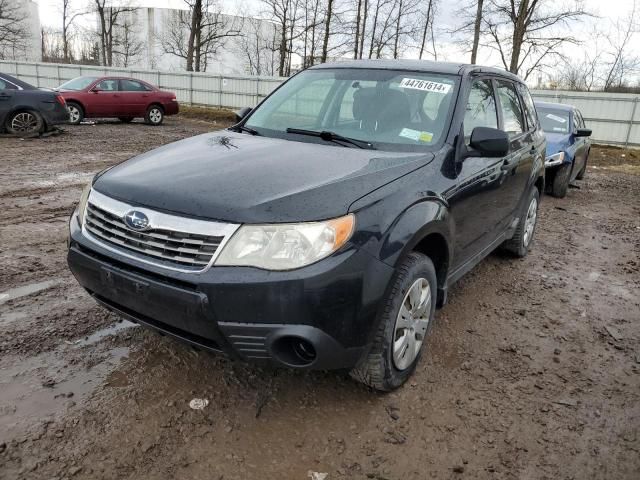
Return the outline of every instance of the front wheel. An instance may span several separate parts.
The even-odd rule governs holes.
[[[400,387],[412,374],[419,360],[435,314],[437,280],[434,266],[431,260],[423,254],[411,252],[399,266],[392,281],[392,286],[370,351],[350,373],[353,378],[379,391],[389,391]]]
[[[503,244],[503,248],[518,257],[522,257],[526,256],[532,243],[537,221],[537,216],[539,201],[539,194],[538,189],[534,187],[530,193],[524,210],[518,222],[518,225],[514,236]]]
[[[568,189],[572,166],[571,164],[562,164],[556,171],[551,184],[551,194],[555,197],[559,198],[563,198],[566,196]]]
[[[73,125],[77,125],[81,123],[84,117],[84,111],[82,107],[78,104],[74,102],[67,102],[67,109],[69,113],[69,123]]]
[[[164,113],[161,107],[156,105],[152,105],[147,111],[145,117],[145,121],[147,124],[156,126],[162,124],[164,117]]]
[[[27,134],[27,135],[40,133],[44,128],[44,122],[42,117],[37,111],[22,111],[11,114],[8,118],[6,124],[6,128],[9,133],[16,135],[22,135]]]
[[[583,180],[585,176],[587,167],[589,152],[587,152],[587,156],[585,158],[584,164],[582,168],[575,178],[578,180]]]

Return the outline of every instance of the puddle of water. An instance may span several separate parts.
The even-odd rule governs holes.
[[[78,343],[73,344],[78,347],[82,347],[94,344],[106,337],[114,335],[123,330],[133,328],[137,328],[140,326],[126,320],[122,320],[122,321],[109,326],[105,328],[99,330],[95,332],[86,338],[77,342]]]
[[[0,306],[8,301],[29,295],[48,289],[61,283],[61,279],[53,279],[45,281],[26,285],[8,290],[0,293]]]
[[[78,365],[70,365],[64,358],[64,352],[42,354],[17,361],[14,357],[12,364],[6,367],[0,365],[0,442],[4,442],[16,437],[37,426],[42,421],[56,416],[71,407],[70,402],[78,403],[85,399],[129,353],[129,347],[118,347],[106,351],[104,360],[88,369]],[[43,386],[43,379],[53,379],[57,382],[49,387]]]

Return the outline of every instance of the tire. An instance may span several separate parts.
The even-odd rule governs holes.
[[[554,177],[552,181],[550,190],[552,195],[557,198],[563,198],[566,196],[568,189],[572,166],[571,164],[562,164],[556,171]]]
[[[535,231],[539,201],[539,193],[537,188],[533,187],[520,217],[516,231],[513,237],[503,244],[503,249],[521,258],[527,255],[532,244]]]
[[[133,121],[134,117],[118,117],[119,120],[123,123],[131,123]]]
[[[69,112],[69,124],[76,125],[80,124],[84,118],[84,111],[83,107],[79,104],[75,102],[67,102],[67,108]]]
[[[576,178],[578,180],[583,180],[585,176],[587,167],[588,157],[590,152],[588,150],[583,167],[577,175]]]
[[[428,257],[413,251],[397,267],[372,346],[368,354],[361,358],[358,365],[349,373],[354,379],[379,391],[390,391],[399,387],[410,377],[421,357],[424,343],[432,326],[435,313],[437,289],[437,280],[434,265]],[[419,298],[418,305],[412,308],[413,298]],[[404,305],[406,315],[400,315],[400,310]],[[420,293],[419,297],[412,297],[411,292],[416,294]],[[394,352],[394,342],[398,348]],[[397,343],[405,337],[406,341]]]
[[[45,126],[44,120],[38,112],[31,110],[22,110],[11,114],[7,119],[5,126],[6,130],[11,134],[18,135],[28,135],[37,134],[43,131]]]
[[[155,105],[151,105],[147,110],[145,117],[145,123],[150,125],[157,126],[162,124],[164,119],[164,112],[161,106]]]

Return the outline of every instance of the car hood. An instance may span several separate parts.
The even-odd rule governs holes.
[[[569,147],[571,143],[571,135],[569,134],[549,133],[545,133],[547,144],[546,156],[552,155],[561,151],[565,151]]]
[[[133,158],[107,171],[95,181],[94,188],[101,193],[128,203],[185,215],[241,223],[286,222],[319,220],[346,214],[354,201],[376,189],[430,162],[435,156],[430,153],[387,152],[284,140],[223,131],[193,137],[167,145]]]

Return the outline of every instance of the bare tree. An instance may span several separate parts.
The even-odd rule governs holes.
[[[10,0],[0,0],[0,59],[15,58],[16,54],[23,51],[27,48],[27,44],[29,37],[28,29],[26,25],[27,11],[17,3]]]
[[[128,12],[122,16],[120,21],[115,26],[115,31],[112,50],[113,57],[117,66],[128,67],[145,49],[145,44],[141,39],[135,29],[137,11],[133,10]]]
[[[49,27],[41,28],[41,52],[43,61],[48,62],[61,63],[64,59],[62,35],[60,31]]]
[[[185,59],[187,71],[206,71],[209,60],[216,55],[219,49],[225,46],[229,38],[242,36],[242,19],[238,17],[222,14],[218,3],[214,0],[184,0],[189,7],[189,11],[178,11],[169,19],[165,33],[160,40],[163,51]]]
[[[73,59],[73,53],[70,46],[74,32],[74,23],[77,18],[87,13],[87,11],[72,8],[71,4],[71,0],[62,0],[62,27],[63,59],[63,63],[71,63]]]
[[[437,0],[428,0],[428,6],[427,4],[426,14],[423,20],[423,25],[419,53],[419,58],[422,59],[424,54],[426,51],[426,44],[429,37],[430,30],[433,39],[433,27]]]
[[[561,56],[560,47],[567,43],[579,43],[574,37],[556,31],[557,27],[568,27],[572,21],[589,14],[583,9],[582,0],[566,0],[562,3],[555,0],[490,0],[482,20],[485,37],[485,45],[498,53],[504,68],[527,79],[535,69],[543,67],[546,59]]]
[[[239,52],[247,62],[247,73],[254,75],[275,75],[278,64],[278,59],[277,30],[273,24],[267,23],[257,19],[247,19],[244,30],[244,35],[238,40],[238,48]]]
[[[94,0],[94,8],[99,20],[99,28],[98,33],[101,53],[102,65],[109,66],[113,66],[114,47],[117,47],[118,40],[116,32],[119,24],[124,17],[132,15],[138,10],[138,7],[130,5],[126,6],[112,6],[112,2],[108,0]],[[127,30],[131,30],[131,25],[129,25]]]
[[[477,61],[477,54],[479,45],[481,28],[483,15],[483,8],[484,0],[477,0],[475,20],[474,21],[473,40],[471,54],[471,64],[475,64]]]
[[[640,26],[638,22],[638,1],[634,0],[630,11],[624,18],[616,20],[609,32],[607,36],[609,47],[603,62],[606,68],[603,78],[603,89],[606,91],[616,87],[622,86],[629,75],[636,72],[640,69],[640,52],[633,40],[640,31]]]

